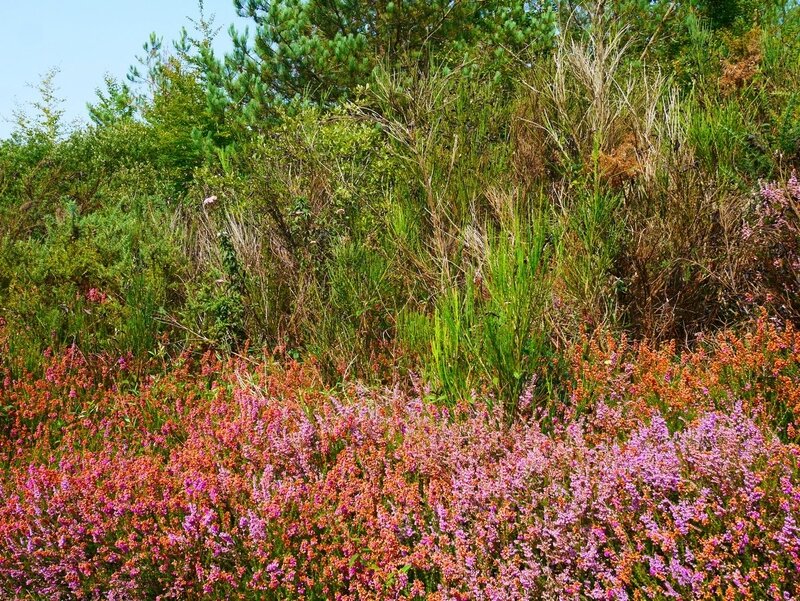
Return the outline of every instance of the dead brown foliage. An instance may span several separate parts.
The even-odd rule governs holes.
[[[757,29],[753,29],[739,44],[734,46],[734,55],[723,63],[723,71],[719,81],[720,90],[725,94],[729,94],[746,86],[758,72],[762,58],[759,36],[761,32]]]
[[[640,173],[641,168],[637,152],[637,142],[634,134],[629,132],[618,145],[609,152],[600,151],[598,158],[598,165],[601,177],[613,187],[620,188],[624,183],[633,179]]]

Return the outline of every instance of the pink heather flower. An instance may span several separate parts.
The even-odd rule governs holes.
[[[279,562],[277,560],[273,560],[272,562],[267,565],[265,570],[268,575],[272,578],[278,578],[282,573],[282,569]]]
[[[92,287],[94,288],[90,288],[86,294],[87,301],[94,303],[99,304],[105,303],[107,299],[107,294],[102,292],[96,288]]]
[[[656,577],[664,577],[666,573],[666,567],[661,557],[657,555],[649,558],[649,572],[651,576]]]
[[[796,171],[793,171],[791,176],[787,183],[787,190],[792,197],[796,200],[800,200],[800,182],[798,179]]]
[[[537,377],[535,374],[528,384],[524,388],[519,398],[518,403],[519,410],[526,411],[530,408],[532,404]]]

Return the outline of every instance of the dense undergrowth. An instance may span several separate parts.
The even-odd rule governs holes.
[[[153,36],[126,83],[110,79],[89,110],[93,125],[69,129],[62,122],[52,73],[41,82],[41,97],[0,150],[0,598],[115,598],[517,599],[796,598],[800,565],[800,367],[800,8],[794,0],[599,1],[235,1],[257,27],[222,58],[211,53],[214,23],[204,12],[170,49]]]

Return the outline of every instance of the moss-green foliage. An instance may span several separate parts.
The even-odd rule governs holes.
[[[171,243],[169,231],[158,224],[158,218],[143,206],[147,201],[143,199],[135,207],[125,203],[109,206],[82,216],[74,203],[68,202],[46,221],[41,236],[15,240],[5,236],[0,247],[0,270],[4,275],[0,287],[5,319],[24,326],[11,334],[27,340],[40,351],[50,345],[76,344],[86,351],[145,352],[152,347],[160,328],[156,319],[158,308],[164,305],[170,293],[169,282],[176,277],[180,255]]]
[[[42,348],[75,344],[84,352],[162,353],[167,342],[239,352],[248,345],[319,362],[329,377],[391,378],[399,369],[422,373],[439,397],[451,403],[482,387],[511,413],[529,382],[553,372],[560,344],[588,329],[622,330],[636,337],[692,339],[695,334],[750,317],[750,298],[770,303],[764,271],[775,245],[759,247],[744,225],[756,223],[760,208],[752,193],[762,180],[785,180],[800,163],[800,10],[793,2],[616,0],[607,2],[336,2],[238,2],[239,11],[258,25],[252,40],[238,39],[230,56],[216,58],[211,50],[214,25],[201,15],[199,40],[184,33],[170,51],[154,36],[126,84],[110,79],[89,109],[93,124],[71,132],[62,125],[52,74],[41,83],[42,98],[0,147],[0,313],[10,334],[9,349],[34,367]],[[798,317],[777,306],[785,320]]]

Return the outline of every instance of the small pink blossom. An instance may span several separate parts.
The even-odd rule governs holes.
[[[93,287],[89,289],[86,295],[87,300],[93,303],[100,304],[106,302],[107,298],[106,294]]]

